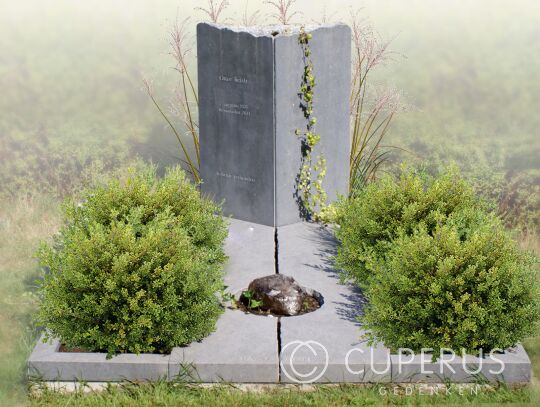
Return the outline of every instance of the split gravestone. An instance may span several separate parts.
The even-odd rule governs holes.
[[[223,201],[225,214],[241,220],[276,227],[301,221],[301,209],[297,199],[297,177],[301,167],[302,152],[300,139],[295,133],[296,129],[305,130],[306,122],[301,106],[300,90],[305,66],[302,49],[298,39],[299,28],[279,26],[274,27],[238,28],[202,23],[197,26],[198,49],[199,109],[202,192],[219,202]],[[351,31],[347,25],[304,27],[313,36],[310,41],[316,84],[314,100],[314,115],[317,119],[317,132],[323,140],[315,147],[314,158],[321,151],[327,161],[327,174],[323,184],[330,201],[347,192],[350,137],[349,106],[351,67]]]

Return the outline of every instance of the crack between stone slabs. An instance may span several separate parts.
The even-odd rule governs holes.
[[[277,167],[276,163],[277,135],[277,119],[276,115],[277,111],[276,84],[276,43],[275,38],[276,37],[272,36],[272,52],[273,74],[272,72],[273,107],[272,123],[273,129],[273,196],[273,214],[274,226],[277,234],[278,217],[277,204]]]
[[[277,324],[277,334],[278,354],[278,383],[282,383],[281,370],[281,352],[282,348],[281,337],[281,317],[278,317]]]
[[[277,330],[277,336],[278,370],[278,383],[281,383],[281,353],[282,349],[281,336],[281,317],[278,317],[276,326]],[[278,229],[279,228],[275,227],[274,236],[274,256],[275,274],[280,274],[279,269],[279,240]]]
[[[274,267],[275,274],[280,274],[279,269],[279,246],[278,231],[277,194],[277,176],[276,155],[277,141],[276,109],[277,103],[275,95],[276,95],[276,43],[274,35],[272,41],[273,63],[274,67],[273,72],[273,146],[274,180],[273,186],[274,192]],[[281,383],[281,353],[282,349],[281,340],[281,319],[279,316],[276,324],[278,367],[277,371],[278,377],[278,383]]]
[[[279,244],[278,233],[278,229],[276,226],[274,233],[274,268],[275,274],[280,274],[279,269]]]

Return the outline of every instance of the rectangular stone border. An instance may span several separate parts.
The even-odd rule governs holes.
[[[440,365],[431,363],[430,356],[425,356],[424,369],[435,373],[422,373],[422,361],[420,355],[409,361],[410,357],[402,356],[407,362],[399,372],[399,355],[390,355],[390,366],[388,372],[388,353],[384,347],[377,347],[372,366],[368,346],[358,341],[361,331],[353,322],[339,319],[340,305],[347,305],[347,298],[354,296],[349,287],[337,285],[333,271],[328,269],[326,258],[332,251],[334,242],[316,226],[303,224],[280,229],[278,237],[289,244],[289,249],[280,247],[280,265],[284,274],[292,274],[300,282],[322,291],[328,301],[320,311],[302,316],[282,319],[278,326],[277,319],[245,314],[237,310],[227,310],[218,321],[216,331],[202,341],[183,348],[175,348],[169,355],[147,354],[121,354],[108,359],[106,353],[83,353],[59,352],[60,342],[55,339],[44,343],[42,335],[28,361],[28,375],[30,379],[52,382],[105,382],[175,380],[196,383],[264,383],[269,384],[298,383],[295,377],[287,377],[283,369],[291,371],[289,362],[285,359],[282,367],[278,358],[278,330],[280,330],[281,351],[292,340],[316,340],[329,347],[337,346],[335,354],[330,355],[327,368],[316,358],[306,357],[295,359],[295,366],[300,372],[325,371],[314,383],[443,383],[448,380],[453,383],[504,382],[508,384],[530,383],[531,377],[531,362],[522,345],[495,356],[505,362],[505,371],[500,374],[488,373],[500,369],[500,363],[484,359],[481,374],[476,375],[465,372],[459,357],[443,369],[443,374],[438,373]],[[226,250],[230,258],[226,274],[226,284],[237,294],[253,278],[274,272],[274,228],[232,220]],[[474,371],[480,360],[467,356],[468,371]],[[350,354],[350,372],[345,365],[346,353],[354,347],[363,351]],[[244,342],[238,338],[248,338]]]
[[[425,354],[422,362],[422,355],[417,355],[411,360],[410,356],[403,354],[402,359],[411,363],[402,363],[401,372],[399,368],[399,355],[391,355],[392,381],[404,383],[443,383],[449,381],[457,383],[479,383],[487,382],[491,383],[502,382],[509,384],[529,383],[531,379],[531,362],[523,346],[519,344],[514,348],[508,349],[503,353],[493,353],[492,358],[488,353],[482,358],[467,355],[464,360],[458,355],[450,363],[451,355],[445,355],[444,359],[448,363],[440,362],[431,363],[431,354]],[[504,369],[500,373],[502,366],[504,362]]]
[[[226,356],[215,363],[209,360],[198,363],[196,357],[191,364],[183,364],[191,355],[196,356],[186,348],[175,348],[172,353],[167,355],[147,354],[122,354],[106,360],[106,353],[93,353],[59,352],[60,343],[57,339],[43,343],[43,335],[36,345],[28,361],[28,375],[30,379],[49,382],[105,382],[175,380],[179,378],[188,382],[201,383],[295,383],[283,376],[279,382],[274,363],[261,364],[255,363],[238,364]],[[412,361],[406,353],[401,357],[404,362],[399,372],[399,356],[395,354],[390,355],[390,375],[374,375],[369,368],[369,364],[350,363],[352,372],[367,368],[364,374],[353,374],[346,372],[345,365],[330,365],[326,373],[315,383],[447,383],[464,383],[503,382],[509,384],[520,384],[529,383],[531,379],[531,362],[522,345],[493,356],[505,363],[504,372],[497,374],[489,373],[499,371],[501,364],[487,357],[483,360],[480,374],[472,374],[479,366],[479,358],[467,356],[467,372],[462,364],[462,359],[458,357],[451,363],[442,366],[443,374],[440,374],[441,362],[432,363],[428,354],[424,355],[424,365],[420,355],[416,355]],[[319,364],[302,363],[296,366],[299,370],[324,369]],[[375,366],[378,372],[386,370],[384,365],[378,361]]]
[[[41,336],[28,360],[28,377],[35,380],[52,381],[79,381],[98,382],[139,381],[156,381],[162,379],[168,379],[169,371],[170,355],[148,354],[121,354],[108,359],[106,353],[59,352],[60,342],[56,339],[43,342],[43,336]]]

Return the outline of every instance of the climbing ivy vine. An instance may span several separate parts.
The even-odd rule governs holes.
[[[303,52],[304,71],[299,95],[302,101],[302,110],[307,121],[306,130],[304,131],[297,129],[295,134],[301,138],[302,146],[302,159],[300,171],[297,178],[297,184],[298,200],[301,207],[301,211],[306,219],[311,219],[318,220],[320,214],[325,212],[327,208],[326,203],[327,199],[327,195],[323,187],[323,181],[326,175],[326,160],[323,154],[319,153],[314,160],[313,156],[315,147],[319,144],[321,137],[316,131],[317,119],[314,114],[314,91],[316,84],[313,62],[311,57],[312,53],[310,46],[310,41],[312,38],[312,34],[306,32],[304,27],[301,27],[298,39]],[[317,213],[317,207],[321,211]]]

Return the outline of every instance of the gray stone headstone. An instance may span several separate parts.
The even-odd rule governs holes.
[[[277,27],[239,28],[202,23],[197,26],[198,51],[199,107],[202,189],[203,193],[218,201],[223,201],[225,214],[238,219],[271,226],[287,225],[301,220],[301,213],[297,199],[297,178],[301,165],[301,143],[295,129],[305,130],[306,124],[299,94],[304,68],[302,49],[298,41],[299,27]],[[310,42],[317,85],[315,89],[314,115],[318,120],[316,129],[322,138],[314,153],[322,152],[327,160],[327,175],[323,185],[331,202],[339,194],[347,194],[350,140],[349,105],[351,70],[351,33],[348,25],[337,25],[305,27],[313,36]]]

